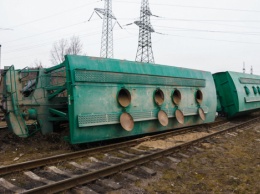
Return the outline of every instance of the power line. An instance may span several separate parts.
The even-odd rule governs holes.
[[[0,30],[12,30],[14,29],[8,28],[0,28]]]
[[[191,36],[178,35],[168,34],[161,34],[163,35],[176,37],[189,38],[193,39],[208,40],[212,41],[227,42],[232,43],[247,44],[251,44],[260,45],[260,42],[253,42],[237,41],[230,40],[218,39],[206,38]]]
[[[45,17],[39,18],[35,20],[30,21],[23,23],[12,26],[11,27],[11,28],[15,28],[26,25],[37,22],[43,20],[54,17],[55,16],[61,15],[68,12],[78,9],[85,7],[89,5],[94,4],[103,0],[98,0],[100,1],[95,1],[91,3],[81,5],[81,6],[76,7],[69,9],[66,10],[61,12],[50,15]]]
[[[228,40],[218,39],[214,39],[201,37],[189,36],[175,34],[163,33],[158,33],[154,32],[157,34],[165,36],[181,37],[186,38],[198,39],[205,40],[219,41],[224,42],[237,43],[250,44],[254,44],[259,45],[260,43],[260,42],[258,43],[259,42],[254,42],[238,41]],[[133,28],[129,28],[127,29],[136,30]]]
[[[19,52],[21,51],[28,50],[44,46],[53,44],[55,41],[49,41],[41,44],[31,45],[26,47],[22,47],[11,50],[5,52],[3,53],[7,54],[15,52]],[[96,32],[94,32],[90,34],[86,34],[78,36],[78,37],[82,38],[80,37],[90,36],[94,36],[98,35],[98,31]]]
[[[54,29],[54,30],[47,31],[37,34],[36,34],[29,36],[16,39],[4,42],[1,44],[4,44],[17,41],[29,38],[38,36],[40,35],[49,33],[63,29],[69,28],[72,27],[86,23],[86,21],[81,22],[70,25],[66,26]]]
[[[192,6],[176,4],[169,4],[155,3],[151,3],[151,5],[164,6],[181,7],[186,8],[203,9],[213,10],[228,11],[243,12],[247,12],[260,13],[260,11],[258,10],[252,10],[240,9],[224,8],[209,7],[199,6]],[[116,2],[125,3],[138,4],[137,2],[125,1],[119,0],[115,0]]]
[[[159,17],[154,20],[170,20],[177,21],[198,22],[227,22],[242,23],[259,23],[260,21],[260,20],[225,20],[209,19],[191,19],[175,18]]]
[[[114,42],[118,42],[119,40],[131,38],[135,37],[135,35],[131,35],[131,36],[122,37],[120,38],[114,39]],[[23,56],[8,58],[7,59],[5,58],[4,57],[3,61],[14,59],[20,58],[24,58],[27,57],[28,59],[28,55],[24,56],[26,55],[21,55]],[[36,54],[46,54],[50,52],[51,51],[47,51],[38,53]],[[87,44],[90,45],[97,45],[100,43],[89,43],[91,44]]]
[[[44,46],[53,44],[55,41],[55,40],[53,41],[43,42],[43,43],[32,45],[27,46],[29,45],[27,45],[23,47],[17,48],[10,50],[5,51],[4,53],[7,54],[17,52],[19,52],[32,49]],[[99,31],[94,31],[94,32],[87,34],[78,35],[79,39],[80,38],[88,36],[94,36],[99,35],[98,32]],[[76,33],[70,33],[69,35],[72,35]],[[66,36],[68,37],[70,36]]]
[[[9,52],[11,49],[11,51],[17,49],[17,48],[21,48],[31,46],[33,46],[46,43],[50,43],[50,42],[52,43],[56,41],[57,41],[57,39],[61,39],[60,36],[61,35],[58,35],[59,37],[57,38],[57,34],[53,35],[55,36],[48,36],[48,38],[43,41],[38,42],[37,44],[33,44],[31,45],[26,43],[14,45],[6,45],[6,48],[11,48],[7,51]],[[63,34],[63,38],[69,37],[82,32],[82,29],[81,31],[66,33],[67,34]],[[92,35],[92,33],[98,34],[97,31],[90,31],[89,30],[89,35]],[[92,30],[94,29],[98,29],[100,27],[95,27],[97,28],[92,28]],[[83,36],[85,34],[84,32]]]
[[[159,26],[155,25],[155,26],[163,28],[172,29],[176,29],[180,31],[193,31],[200,32],[215,33],[219,33],[234,34],[244,35],[253,36],[260,36],[260,34],[259,34],[260,32],[244,32],[231,31],[227,31],[211,30],[204,30],[198,29],[182,28],[175,27],[163,26]],[[170,31],[176,31],[174,30],[167,30]]]

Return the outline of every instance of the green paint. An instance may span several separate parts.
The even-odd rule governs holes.
[[[69,108],[70,132],[69,140],[72,144],[77,143],[88,142],[131,136],[159,131],[163,131],[176,128],[210,122],[214,122],[216,109],[216,97],[215,88],[212,76],[209,72],[198,71],[194,70],[175,67],[116,60],[77,56],[66,56],[67,88],[69,99]],[[134,127],[132,131],[127,131],[122,128],[119,121],[120,115],[124,112],[131,114],[134,120]],[[127,89],[131,95],[131,101],[130,105],[124,108],[119,105],[117,97],[119,92],[122,88]],[[168,114],[169,120],[168,126],[164,127],[158,121],[157,115],[160,110],[164,110]],[[159,88],[164,92],[164,103],[158,107],[154,100],[154,92]],[[181,92],[182,99],[178,107],[173,104],[172,94],[176,88]],[[174,113],[177,108],[183,111],[185,117],[185,121],[184,125],[179,124],[176,119]],[[203,101],[201,105],[197,103],[194,95],[198,89],[202,91],[203,95]],[[206,114],[206,120],[203,122],[198,115],[198,107],[203,107]]]
[[[220,72],[222,73],[217,73],[213,75],[217,91],[218,97],[220,101],[221,107],[221,111],[225,113],[229,117],[234,117],[238,115],[242,115],[260,109],[260,93],[258,93],[256,88],[259,88],[260,82],[260,76],[248,74],[239,73],[235,72]]]
[[[137,135],[159,131],[174,129],[203,123],[214,122],[217,104],[215,88],[212,75],[208,72],[200,71],[169,66],[150,64],[145,64],[127,61],[80,56],[66,56],[65,60],[62,64],[46,69],[39,69],[38,71],[36,88],[28,97],[24,97],[20,92],[16,92],[17,98],[11,96],[6,92],[8,107],[9,112],[21,112],[25,109],[35,109],[37,113],[37,123],[39,123],[41,132],[45,134],[52,132],[53,126],[56,122],[61,122],[69,120],[70,129],[68,140],[73,144],[97,141]],[[15,75],[18,78],[21,72],[13,70],[11,75],[7,71],[5,75],[5,86],[11,88],[10,91],[14,90],[10,82],[18,87],[16,90],[19,91],[23,88],[19,80],[14,80]],[[134,118],[134,127],[132,131],[125,131],[120,124],[120,115],[126,112]],[[126,89],[131,94],[131,103],[125,108],[119,104],[118,96],[119,92],[122,88]],[[161,125],[157,117],[159,110],[163,110],[168,115],[169,121],[168,126],[165,127]],[[154,94],[159,88],[163,93],[163,103],[159,106],[155,103]],[[175,113],[177,109],[182,111],[184,116],[184,124],[178,124]],[[173,94],[176,89],[180,92],[181,100],[176,106],[173,102]],[[203,101],[199,104],[195,97],[198,90],[202,92],[203,96]],[[206,119],[203,121],[198,114],[199,107],[204,110]],[[13,124],[8,124],[13,129],[17,127]],[[18,117],[19,113],[13,116]],[[6,81],[9,79],[13,81]]]

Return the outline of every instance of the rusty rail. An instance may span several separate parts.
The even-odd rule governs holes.
[[[196,144],[206,139],[208,139],[220,134],[233,130],[240,128],[248,127],[249,126],[260,119],[260,117],[258,118],[252,119],[241,124],[236,125],[226,129],[222,130],[201,138],[182,144],[171,148],[141,157],[136,158],[130,161],[129,161],[109,167],[93,172],[92,172],[77,176],[78,177],[71,178],[61,181],[48,185],[43,186],[33,189],[29,190],[23,193],[38,193],[36,194],[44,193],[42,194],[49,193],[54,193],[66,190],[74,187],[80,185],[84,184],[89,183],[100,178],[106,177],[114,174],[134,167],[135,166],[150,162],[151,161],[171,154],[177,151],[178,150],[188,147],[191,145]]]
[[[213,123],[194,126],[168,132],[166,132],[154,135],[147,136],[140,138],[132,140],[114,144],[104,146],[80,151],[76,152],[58,155],[44,158],[16,164],[8,165],[9,166],[0,167],[0,175],[4,175],[9,174],[15,172],[31,169],[47,165],[61,162],[62,161],[75,159],[90,156],[94,154],[95,153],[101,153],[115,150],[119,148],[119,146],[122,150],[124,148],[128,148],[129,146],[133,146],[147,140],[148,139],[157,139],[173,135],[183,134],[188,132],[191,131],[195,131],[198,126],[219,125],[223,124],[224,123],[228,121],[220,121],[216,122],[213,122]]]

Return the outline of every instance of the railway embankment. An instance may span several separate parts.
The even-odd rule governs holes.
[[[193,153],[191,149],[186,151],[185,155],[190,156],[177,164],[176,168],[161,169],[157,175],[150,179],[144,179],[132,185],[132,188],[128,187],[131,192],[158,193],[196,193],[200,194],[205,193],[246,193],[251,194],[256,193],[260,193],[260,187],[259,183],[260,177],[260,126],[258,122],[253,126],[246,130],[239,130],[233,133],[228,133],[222,136],[220,136],[202,144],[202,151]],[[150,145],[156,147],[155,142]],[[113,193],[121,193],[124,191],[118,191]],[[127,188],[123,193],[128,193]]]

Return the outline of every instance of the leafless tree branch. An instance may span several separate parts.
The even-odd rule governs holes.
[[[80,39],[76,36],[72,36],[69,41],[65,39],[62,39],[57,42],[54,43],[50,53],[50,60],[53,65],[56,65],[62,63],[64,60],[65,55],[69,54],[72,55],[77,55],[82,54],[83,44],[82,44]]]

